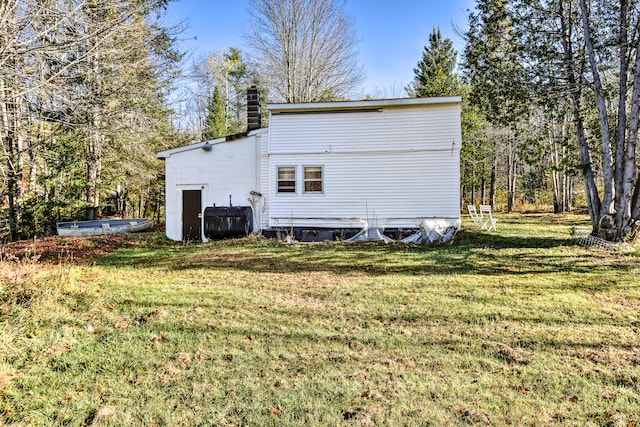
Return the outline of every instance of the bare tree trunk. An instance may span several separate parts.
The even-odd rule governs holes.
[[[548,132],[548,138],[550,149],[551,173],[553,197],[554,213],[557,214],[562,213],[562,202],[563,190],[561,180],[560,166],[558,145],[556,141],[555,127],[552,125]]]
[[[640,219],[640,176],[638,176],[636,180],[635,186],[632,198],[631,206],[631,217],[636,220],[636,225],[640,225],[640,224],[637,224],[637,220]]]
[[[582,117],[578,116],[576,120],[577,131],[580,156],[587,203],[594,233],[597,232],[600,214],[601,204],[600,198],[595,181],[595,177],[593,171],[591,157],[586,136]],[[577,116],[581,113],[576,112]],[[578,106],[579,109],[579,101]]]
[[[625,152],[624,153],[623,174],[620,202],[616,220],[617,229],[619,238],[622,238],[632,230],[631,220],[638,217],[632,215],[632,201],[636,176],[636,151],[638,135],[638,130],[640,123],[640,45],[636,49],[636,66],[634,75],[631,113],[629,125],[629,135]]]
[[[514,138],[511,130],[507,130],[507,191],[508,195],[507,202],[507,212],[511,212],[515,211],[517,187],[517,165],[518,161]]]
[[[629,7],[628,0],[620,0],[619,44],[620,66],[619,96],[618,103],[618,123],[616,139],[615,182],[615,187],[617,190],[615,196],[615,205],[618,209],[617,221],[619,226],[622,221],[622,212],[620,208],[622,201],[622,192],[619,190],[623,188],[624,174],[625,138],[626,134],[627,118],[627,96],[628,90],[627,86],[628,76],[628,25],[629,25],[627,16]]]
[[[490,181],[489,202],[493,209],[495,209],[496,189],[497,179],[496,175],[497,167],[497,157],[494,156],[494,159],[492,165],[490,177]]]
[[[565,175],[565,195],[566,211],[568,212],[572,212],[573,204],[573,178]]]
[[[592,224],[592,232],[597,233],[599,219],[601,206],[601,201],[598,192],[592,167],[592,163],[590,151],[585,131],[581,105],[582,84],[576,76],[575,63],[575,56],[573,52],[571,36],[571,16],[570,12],[565,15],[564,0],[559,1],[559,12],[561,24],[561,33],[563,49],[563,62],[572,102],[574,117],[576,128],[582,172],[586,198]]]
[[[99,112],[94,109],[92,115],[88,138],[88,147],[86,160],[87,162],[87,191],[86,200],[88,204],[87,213],[87,218],[93,220],[98,218],[100,205],[99,183],[101,171],[102,149],[102,138],[100,124],[100,120],[98,116]]]
[[[552,147],[551,158],[552,164],[552,168],[551,172],[553,197],[554,213],[556,214],[563,213],[564,203],[564,191],[562,175],[559,169],[559,158],[558,147],[554,139],[553,135],[550,136]]]
[[[584,36],[593,78],[594,92],[601,125],[603,155],[604,189],[603,199],[600,211],[595,213],[599,216],[613,213],[614,209],[615,185],[615,179],[613,169],[613,165],[610,130],[606,102],[604,96],[604,91],[598,68],[589,24],[590,22],[585,0],[580,0],[580,5],[582,16]]]
[[[12,240],[18,240],[21,234],[20,230],[23,205],[24,191],[22,183],[24,166],[24,140],[21,127],[21,106],[14,90],[15,84],[8,84],[4,79],[0,79],[0,112],[2,128],[2,147],[6,158],[7,174],[7,191],[10,235]]]
[[[38,125],[38,132],[35,139],[35,144],[30,144],[28,149],[29,155],[29,179],[28,192],[31,193],[35,192],[37,184],[38,172],[38,165],[37,160],[40,144],[41,146],[45,138],[44,125],[44,120],[39,120]]]
[[[563,120],[559,133],[555,125],[549,131],[549,135],[551,170],[552,183],[554,200],[554,213],[561,214],[571,210],[571,192],[570,185],[571,181],[564,166],[564,162],[567,155],[566,148],[562,142],[566,140],[567,128]]]

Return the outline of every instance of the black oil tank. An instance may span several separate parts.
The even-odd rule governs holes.
[[[214,239],[221,238],[245,236],[252,232],[253,228],[253,212],[251,207],[237,206],[239,207],[206,207],[204,211],[204,235],[209,238]]]

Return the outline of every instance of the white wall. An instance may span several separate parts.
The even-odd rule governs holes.
[[[202,211],[207,206],[228,206],[230,194],[233,206],[249,206],[250,191],[262,193],[255,203],[255,228],[300,226],[319,227],[361,227],[364,221],[383,227],[418,227],[423,218],[459,220],[460,179],[459,158],[461,143],[460,104],[454,100],[441,103],[432,101],[423,105],[414,99],[380,107],[370,111],[299,113],[287,105],[287,114],[272,114],[269,128],[251,132],[248,136],[227,142],[223,139],[211,141],[212,151],[203,151],[201,143],[162,152],[157,156],[166,160],[166,235],[173,240],[182,240],[182,190],[202,189]],[[277,194],[276,169],[278,165],[297,165],[297,194]],[[324,175],[323,193],[303,193],[303,166],[322,166]],[[308,109],[314,109],[316,104],[309,104]]]
[[[202,212],[206,206],[229,206],[229,195],[234,206],[251,206],[248,200],[251,191],[259,191],[258,184],[259,163],[256,147],[259,135],[254,134],[227,142],[219,140],[212,141],[212,150],[207,152],[201,148],[203,143],[159,153],[159,157],[165,158],[166,166],[166,236],[173,240],[182,240],[182,190],[202,190]]]
[[[460,219],[459,200],[460,188],[459,153],[461,144],[460,108],[458,103],[394,107],[366,112],[348,112],[312,114],[273,114],[270,121],[269,170],[270,175],[269,226],[359,227],[367,219],[371,225],[390,227],[417,227],[423,218]],[[297,165],[297,194],[277,194],[276,169],[278,165]],[[324,169],[324,190],[322,194],[303,193],[303,168],[309,166],[321,165]]]
[[[270,185],[269,156],[268,150],[269,138],[269,133],[267,132],[261,134],[258,141],[258,151],[259,173],[258,177],[259,185],[259,192],[263,195],[256,209],[256,214],[259,220],[259,228],[262,229],[268,228],[269,224],[269,215]]]

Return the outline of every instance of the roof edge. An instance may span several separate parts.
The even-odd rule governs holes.
[[[244,132],[210,140],[202,141],[197,142],[156,153],[156,157],[163,160],[171,157],[171,155],[196,149],[201,149],[207,143],[211,146],[234,141],[264,133],[269,130],[265,126],[264,128],[256,129],[248,132]]]
[[[462,96],[452,96],[448,97],[416,98],[381,99],[377,100],[342,101],[334,102],[302,103],[272,103],[267,105],[268,110],[272,112],[320,111],[359,109],[372,109],[388,107],[432,105],[445,104],[458,104],[462,102]]]

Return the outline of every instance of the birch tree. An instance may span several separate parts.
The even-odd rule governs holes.
[[[260,74],[265,80],[270,90],[273,100],[295,103],[345,99],[349,98],[363,81],[364,74],[357,60],[357,40],[353,21],[346,13],[343,0],[251,0],[251,22],[248,34],[248,43],[255,52],[260,66]]]
[[[621,239],[638,227],[640,216],[640,185],[636,155],[640,109],[640,48],[637,28],[640,23],[638,6],[627,0],[552,0],[541,1],[519,0],[514,9],[519,15],[518,20],[523,38],[520,44],[533,74],[537,75],[549,94],[556,93],[556,97],[569,97],[573,110],[574,126],[585,190],[594,233],[608,239]],[[595,107],[598,126],[589,126],[586,114],[590,105]],[[596,159],[602,172],[602,189],[599,193],[595,174]]]

